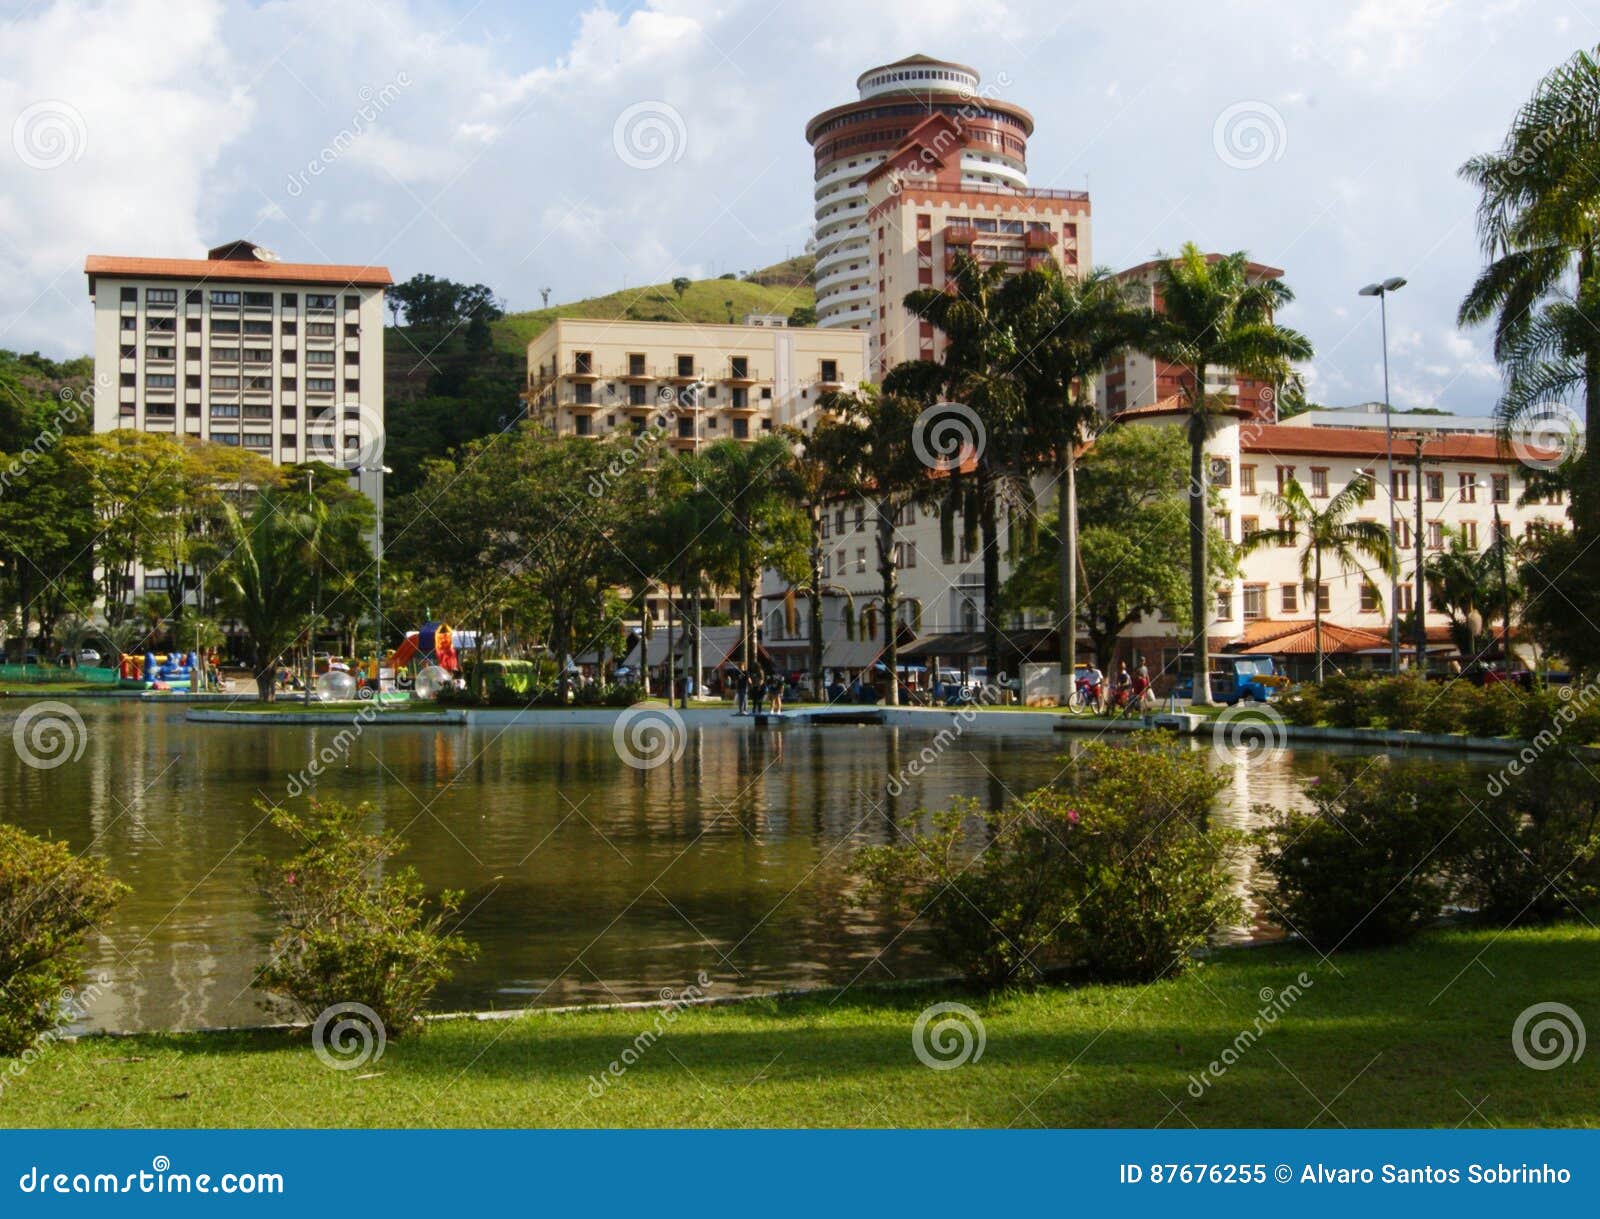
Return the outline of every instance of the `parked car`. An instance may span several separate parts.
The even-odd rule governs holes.
[[[1290,680],[1270,656],[1225,654],[1211,656],[1210,684],[1212,700],[1232,706],[1242,701],[1266,702],[1290,684]],[[1186,653],[1179,656],[1179,671],[1174,691],[1180,699],[1193,698],[1194,660],[1192,654]]]
[[[91,648],[84,648],[77,653],[77,664],[82,665],[98,666],[103,658],[98,650]]]

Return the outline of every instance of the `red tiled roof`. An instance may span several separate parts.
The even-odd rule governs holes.
[[[1159,400],[1151,404],[1126,409],[1115,413],[1113,421],[1120,421],[1124,419],[1173,415],[1187,415],[1191,409],[1180,396],[1174,395]],[[1250,417],[1250,412],[1238,407],[1213,405],[1212,413],[1219,416],[1228,415],[1244,418]]]
[[[1282,455],[1381,457],[1387,453],[1385,431],[1374,428],[1329,428],[1275,424],[1262,424],[1244,428],[1241,434],[1241,448],[1243,452]],[[1424,459],[1515,462],[1519,456],[1503,447],[1496,436],[1451,434],[1423,441]],[[1396,435],[1394,448],[1397,459],[1411,456],[1415,450],[1410,436]],[[1532,450],[1528,454],[1535,457],[1556,456],[1555,450]]]
[[[389,270],[383,267],[329,264],[306,264],[253,260],[180,259],[89,255],[85,261],[84,272],[91,277],[98,276],[163,279],[244,281],[350,286],[387,287],[394,282]]]
[[[1246,265],[1249,274],[1262,279],[1280,279],[1285,274],[1284,270],[1267,265],[1249,261]],[[1131,277],[1160,266],[1164,263],[1178,261],[1174,258],[1150,260],[1125,269],[1116,273],[1117,278]],[[1204,256],[1208,264],[1214,264],[1222,259],[1224,255],[1217,253],[1208,253]]]
[[[1314,654],[1316,650],[1315,620],[1282,620],[1260,619],[1246,623],[1243,635],[1235,651],[1246,654]],[[1325,621],[1321,624],[1324,652],[1330,654],[1353,653],[1388,647],[1388,637],[1385,633],[1365,628],[1343,626]]]

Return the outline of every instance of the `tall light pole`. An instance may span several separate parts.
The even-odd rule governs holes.
[[[1390,398],[1387,349],[1386,299],[1388,294],[1405,286],[1407,281],[1401,277],[1392,277],[1379,282],[1372,283],[1359,290],[1359,296],[1377,296],[1380,302],[1385,419],[1387,495],[1391,544],[1397,536],[1394,503],[1394,475],[1392,409]],[[1391,672],[1398,673],[1400,656],[1398,594],[1399,588],[1399,567],[1397,559],[1391,574],[1391,624],[1390,633],[1391,655]]]

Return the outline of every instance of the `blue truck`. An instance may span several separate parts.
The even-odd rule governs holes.
[[[1267,702],[1291,683],[1281,667],[1270,655],[1212,655],[1210,680],[1212,700],[1232,706],[1240,701]],[[1188,699],[1193,697],[1194,667],[1194,654],[1184,653],[1178,657],[1178,672],[1174,691],[1179,698]]]

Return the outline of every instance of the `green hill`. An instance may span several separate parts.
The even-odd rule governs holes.
[[[538,310],[510,314],[493,326],[495,347],[522,355],[528,343],[559,317],[712,323],[738,322],[748,313],[790,314],[799,307],[814,307],[815,296],[807,278],[809,260],[793,259],[753,273],[746,279],[717,279],[693,281],[680,298],[669,283],[639,287]]]

